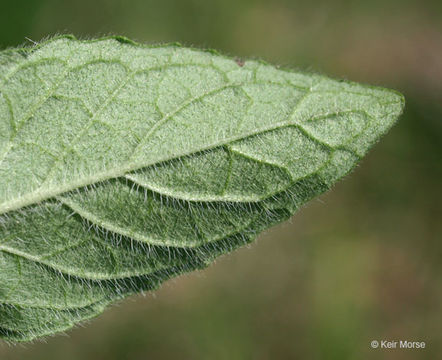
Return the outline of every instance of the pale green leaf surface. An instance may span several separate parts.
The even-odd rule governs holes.
[[[155,289],[166,279],[207,266],[217,257],[252,241],[259,232],[290,217],[305,202],[330,188],[334,182],[349,172],[374,143],[391,127],[403,108],[403,97],[394,91],[334,80],[318,75],[284,71],[258,61],[247,61],[243,66],[219,54],[170,45],[147,47],[119,38],[79,41],[71,37],[59,37],[29,49],[8,50],[0,54],[0,336],[11,341],[23,341],[65,330],[102,312],[107,305],[134,293]]]

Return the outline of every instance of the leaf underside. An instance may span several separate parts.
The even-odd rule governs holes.
[[[10,341],[26,341],[65,330],[102,312],[107,305],[132,294],[155,289],[165,280],[183,273],[206,267],[217,257],[250,242],[263,230],[290,217],[305,202],[329,189],[335,182],[349,172],[374,143],[389,129],[401,113],[404,103],[403,97],[394,91],[330,79],[319,75],[280,70],[263,62],[247,61],[243,64],[212,52],[184,48],[177,45],[143,46],[118,37],[87,41],[66,36],[52,39],[32,48],[0,51],[0,337]]]

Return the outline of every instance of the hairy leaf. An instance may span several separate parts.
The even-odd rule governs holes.
[[[26,341],[67,329],[102,312],[108,304],[138,292],[155,289],[166,279],[207,266],[217,257],[252,241],[259,232],[290,217],[305,202],[330,188],[334,182],[349,172],[374,143],[390,128],[402,110],[404,102],[401,95],[389,90],[330,79],[322,76],[281,70],[261,62],[251,61],[240,63],[212,52],[195,50],[173,45],[146,47],[122,38],[108,38],[91,41],[80,41],[64,35],[31,48],[2,51],[0,57],[0,336],[11,341]]]

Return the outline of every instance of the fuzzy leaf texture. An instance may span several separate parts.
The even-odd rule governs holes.
[[[119,37],[80,41],[70,35],[49,40],[34,47],[0,51],[0,336],[8,341],[26,341],[65,330],[102,312],[109,304],[135,293],[156,289],[163,281],[180,274],[205,267],[217,257],[250,242],[263,230],[290,217],[305,202],[325,191],[352,169],[368,150],[392,125],[401,113],[404,103],[403,97],[394,91],[330,79],[324,76],[281,70],[259,61],[237,62],[214,52],[184,48],[178,45],[144,46]]]

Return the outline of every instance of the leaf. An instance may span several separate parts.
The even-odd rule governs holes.
[[[0,337],[10,341],[26,341],[67,329],[102,312],[107,305],[135,293],[156,289],[165,280],[183,273],[206,267],[217,257],[250,242],[263,230],[290,217],[305,202],[327,190],[352,169],[374,143],[390,128],[401,112],[404,104],[403,97],[394,91],[330,79],[319,75],[284,71],[258,61],[240,63],[215,53],[168,45],[147,47],[119,37],[85,41],[65,36],[50,40],[32,48],[2,51],[0,56]]]

